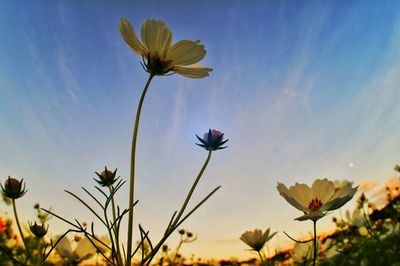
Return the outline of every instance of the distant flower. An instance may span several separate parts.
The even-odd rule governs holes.
[[[182,40],[172,45],[172,34],[169,28],[162,21],[150,19],[144,21],[141,28],[141,43],[139,40],[133,27],[127,19],[122,18],[119,27],[120,33],[130,49],[142,57],[144,61],[144,66],[146,71],[152,74],[161,76],[170,73],[176,73],[191,78],[203,78],[207,76],[212,69],[207,67],[203,67],[195,64],[204,58],[206,51],[199,41]]]
[[[21,182],[14,178],[8,177],[9,178],[5,181],[4,186],[0,184],[2,191],[3,195],[8,198],[13,199],[17,199],[23,196],[27,191],[25,188],[25,184],[22,178]]]
[[[313,242],[311,241],[309,241],[304,243],[298,242],[296,243],[294,247],[292,257],[293,261],[300,264],[300,263],[304,263],[312,259],[313,253]],[[316,245],[319,246],[319,243]]]
[[[104,187],[108,187],[113,185],[118,179],[119,177],[116,178],[116,175],[117,169],[113,170],[115,171],[113,172],[107,169],[107,167],[105,167],[105,170],[100,173],[95,172],[96,174],[99,178],[99,180],[95,179],[94,180],[100,185]]]
[[[277,232],[274,232],[274,233],[270,235],[270,228],[268,228],[263,234],[261,229],[256,229],[253,231],[247,231],[241,235],[240,239],[249,246],[255,251],[259,252],[265,245]]]
[[[315,180],[311,188],[304,184],[297,183],[288,189],[284,184],[278,182],[277,188],[281,196],[282,196],[292,205],[304,213],[305,214],[302,216],[295,219],[301,221],[309,219],[315,221],[321,218],[329,211],[338,209],[351,199],[357,190],[357,187],[353,188],[351,182],[346,181],[335,184],[334,182],[330,181],[326,179],[319,179]]]
[[[358,230],[359,234],[364,236],[368,235],[368,231],[365,225],[363,213],[364,212],[360,209],[356,208],[351,215],[349,210],[348,209],[345,213],[345,216],[348,224],[351,226],[356,227]]]
[[[217,130],[213,129],[209,129],[209,132],[204,133],[204,134],[203,138],[200,138],[200,137],[196,135],[197,139],[201,142],[200,144],[196,143],[197,145],[206,149],[206,150],[210,150],[213,151],[226,148],[227,147],[221,147],[230,139],[224,140],[223,139],[224,134],[221,132]]]
[[[56,246],[56,250],[59,254],[68,259],[68,261],[75,263],[78,263],[84,260],[86,260],[90,258],[94,255],[96,254],[96,249],[92,244],[88,238],[84,238],[78,242],[78,243],[74,249],[73,248],[70,241],[67,237],[63,237],[58,243]]]
[[[39,225],[35,222],[34,224],[30,224],[29,227],[31,232],[38,238],[43,238],[46,234],[48,230],[48,226],[47,228],[43,225],[45,224]]]
[[[0,233],[4,232],[6,229],[5,223],[4,222],[2,218],[0,216]]]
[[[398,172],[400,172],[400,165],[395,165],[394,170]]]

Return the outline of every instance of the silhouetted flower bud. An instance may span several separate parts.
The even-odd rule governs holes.
[[[34,224],[30,224],[30,231],[38,238],[42,238],[46,235],[48,228],[45,227],[44,224],[40,225],[39,225],[35,222]]]
[[[4,196],[9,198],[12,199],[17,199],[23,196],[27,191],[25,188],[25,184],[22,178],[20,182],[16,179],[9,176],[7,180],[5,181],[4,186],[0,184],[1,186],[2,192]]]
[[[119,177],[116,178],[116,175],[117,169],[113,172],[107,169],[107,167],[105,167],[105,170],[100,173],[102,174],[95,172],[96,174],[99,178],[99,180],[95,179],[94,180],[100,185],[104,187],[108,187],[113,185],[118,179]]]
[[[196,135],[197,139],[201,142],[200,144],[196,143],[198,146],[202,147],[207,150],[212,151],[213,151],[226,148],[227,147],[221,147],[230,139],[224,140],[223,139],[224,134],[221,132],[217,130],[213,129],[209,129],[209,132],[206,132],[202,138]]]

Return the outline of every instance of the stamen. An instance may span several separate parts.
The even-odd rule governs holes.
[[[319,210],[322,205],[323,205],[320,199],[316,198],[311,200],[308,206],[308,209],[312,211],[316,211]]]

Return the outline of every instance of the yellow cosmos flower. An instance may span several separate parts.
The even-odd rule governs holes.
[[[301,221],[309,219],[315,221],[324,216],[329,211],[338,209],[351,199],[357,190],[357,187],[353,188],[352,186],[352,182],[344,181],[335,183],[326,179],[318,179],[314,181],[311,188],[305,184],[301,184],[297,183],[288,189],[284,184],[278,182],[277,188],[281,196],[283,196],[290,204],[304,213],[305,214],[302,216],[295,219]]]
[[[274,233],[270,235],[270,228],[268,228],[263,234],[261,229],[256,229],[253,231],[247,231],[241,235],[240,239],[249,246],[255,251],[259,252],[265,245],[277,232],[274,232]]]
[[[143,58],[145,70],[151,74],[161,76],[170,73],[177,73],[190,78],[202,78],[208,76],[211,68],[195,65],[204,58],[206,51],[199,41],[182,40],[172,45],[172,34],[169,28],[162,21],[150,19],[144,21],[141,28],[141,40],[140,42],[133,27],[127,19],[122,18],[119,26],[119,30],[128,47]]]

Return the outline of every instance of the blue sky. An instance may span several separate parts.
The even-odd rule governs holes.
[[[194,198],[199,200],[217,185],[223,188],[183,226],[197,233],[200,239],[183,250],[187,254],[195,253],[202,257],[249,257],[246,246],[237,239],[244,230],[271,227],[273,231],[286,231],[295,236],[308,235],[312,223],[292,221],[300,213],[281,198],[275,188],[278,181],[290,185],[296,182],[310,183],[316,178],[349,179],[358,184],[374,181],[383,183],[396,175],[391,168],[398,163],[398,140],[400,109],[398,102],[400,78],[400,4],[396,1],[255,1],[194,1],[37,1],[1,1],[0,6],[0,148],[0,176],[4,179],[9,175],[26,179],[29,192],[19,203],[26,219],[33,219],[32,203],[37,202],[69,217],[89,221],[93,219],[72,199],[63,193],[64,188],[79,193],[81,186],[92,188],[94,173],[106,166],[117,169],[125,180],[129,175],[129,156],[134,115],[140,94],[147,78],[139,63],[140,58],[130,51],[120,36],[117,27],[121,17],[126,17],[138,31],[144,19],[152,18],[164,20],[174,34],[174,41],[200,39],[207,49],[207,56],[200,63],[215,69],[207,79],[195,80],[176,75],[154,78],[144,105],[139,138],[136,192],[140,202],[135,219],[149,229],[154,239],[159,237],[173,211],[178,208],[208,153],[195,145],[195,134],[202,134],[210,128],[220,129],[229,139],[229,148],[215,153]],[[291,242],[280,232],[272,243],[283,246]],[[127,207],[127,187],[118,195],[121,205]],[[55,235],[63,225],[53,218],[50,225]],[[321,229],[333,228],[329,217],[321,222]],[[344,209],[353,207],[351,202]]]

